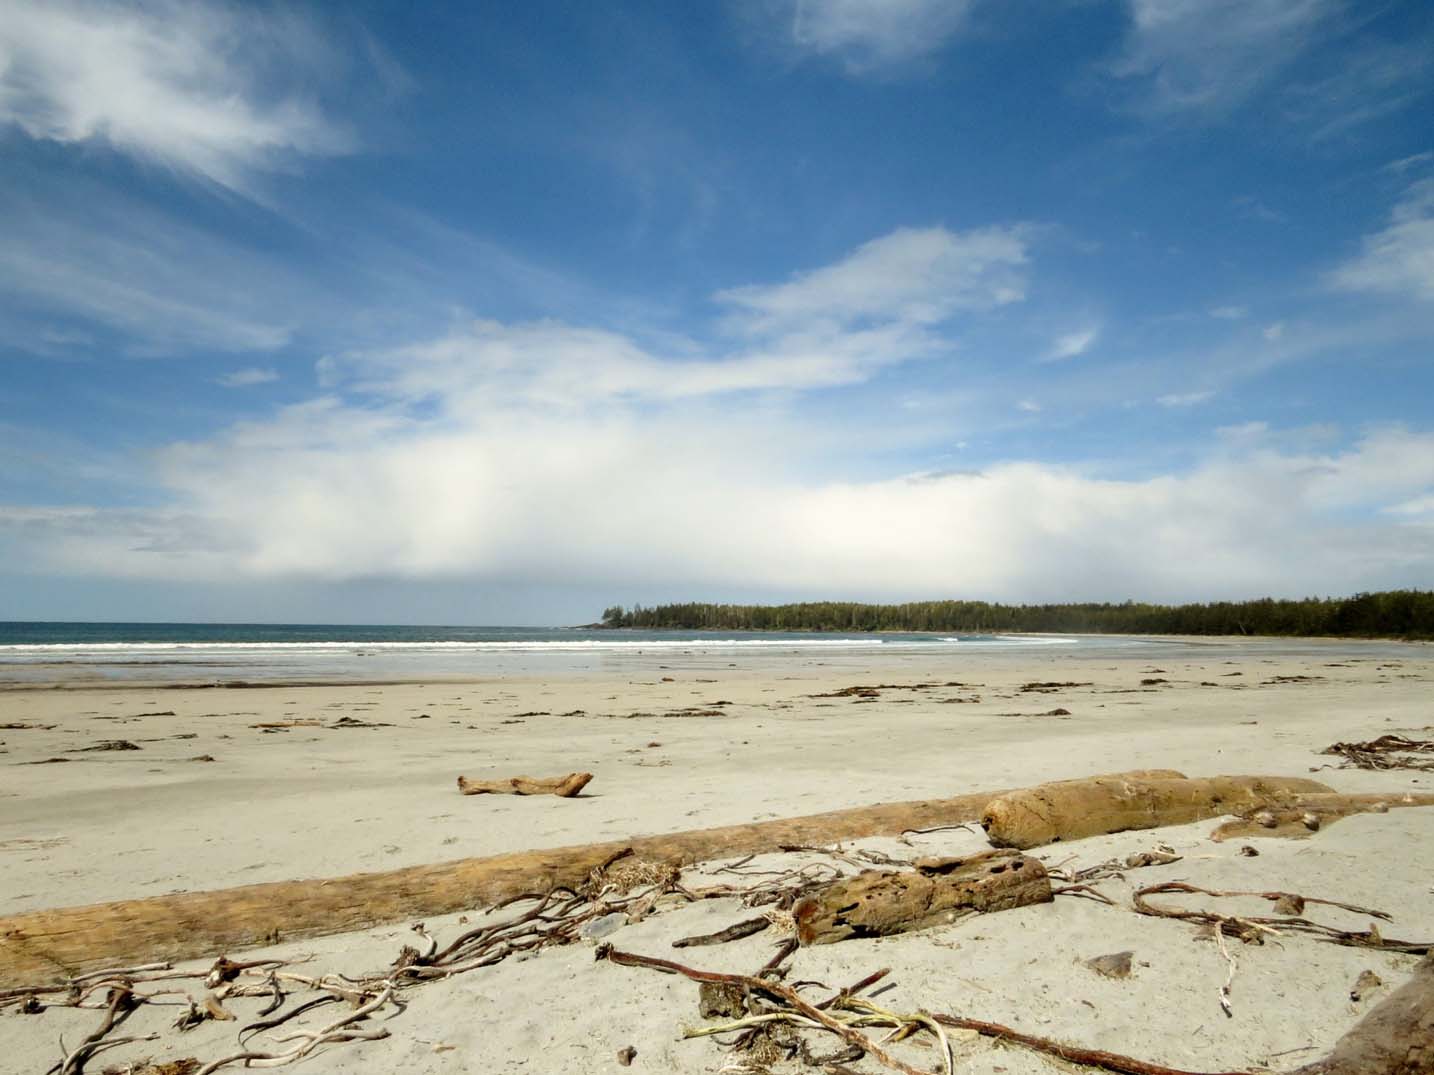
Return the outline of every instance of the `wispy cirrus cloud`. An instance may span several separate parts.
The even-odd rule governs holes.
[[[216,383],[227,388],[244,388],[278,381],[280,377],[278,371],[271,368],[251,367],[246,367],[222,375],[216,378]]]
[[[733,309],[735,323],[748,332],[769,332],[814,321],[848,324],[870,319],[935,325],[960,310],[981,310],[1019,301],[1025,297],[1025,267],[1032,235],[1031,228],[1018,225],[954,232],[942,227],[902,228],[864,244],[837,263],[797,275],[785,283],[732,288],[719,292],[715,298]]]
[[[857,75],[889,71],[894,67],[930,55],[945,45],[965,24],[974,0],[779,0],[774,11],[788,45],[802,52],[840,60],[848,72]]]
[[[440,400],[464,410],[530,406],[584,408],[619,401],[641,403],[760,391],[802,391],[860,383],[886,367],[948,351],[953,340],[942,326],[952,319],[1021,300],[1028,252],[1027,230],[1018,226],[961,233],[942,228],[901,229],[863,244],[845,258],[782,282],[726,289],[713,296],[722,311],[720,346],[705,346],[691,338],[668,338],[661,349],[646,345],[624,333],[550,320],[516,323],[480,320],[457,325],[437,337],[398,347],[341,354],[325,359],[321,371],[331,384],[387,398]]]
[[[1387,227],[1364,238],[1360,253],[1335,269],[1327,278],[1337,289],[1381,293],[1426,301],[1434,300],[1434,180],[1423,180],[1410,186],[1392,211]]]
[[[1063,334],[1057,337],[1044,357],[1044,361],[1061,361],[1085,354],[1100,336],[1100,329],[1094,327]]]
[[[117,334],[121,351],[133,354],[168,354],[194,349],[240,352],[277,350],[291,339],[298,316],[297,305],[312,299],[316,290],[292,271],[234,241],[190,225],[135,201],[78,183],[53,183],[41,194],[0,191],[0,210],[8,222],[0,235],[0,310],[42,323],[47,317],[79,322]],[[54,348],[43,331],[11,338],[9,345],[42,353]],[[72,343],[84,342],[93,350],[94,334],[71,331],[61,334]]]
[[[92,143],[239,191],[249,190],[254,174],[284,167],[299,157],[343,153],[353,146],[352,134],[322,111],[313,93],[293,73],[329,67],[332,60],[320,34],[300,16],[275,9],[242,8],[211,0],[153,0],[147,3],[86,0],[9,0],[0,23],[0,124],[14,125],[30,137],[66,144]]]
[[[1214,396],[1214,392],[1209,390],[1202,390],[1179,393],[1169,393],[1157,397],[1156,402],[1163,407],[1170,408],[1191,407],[1207,402]]]
[[[1122,79],[1136,80],[1141,84],[1140,107],[1157,112],[1200,111],[1220,113],[1234,107],[1272,79],[1311,44],[1341,7],[1340,0],[1129,0],[1130,22],[1123,50],[1110,72]]]

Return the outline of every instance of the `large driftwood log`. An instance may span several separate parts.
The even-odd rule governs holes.
[[[778,850],[785,845],[816,845],[975,821],[995,792],[985,791],[946,799],[873,805],[808,816],[553,849],[520,852],[329,879],[296,880],[23,913],[0,919],[0,988],[59,979],[99,968],[158,960],[206,958],[286,940],[348,932],[378,925],[471,909],[529,892],[583,884],[592,872],[628,849],[641,860],[684,864]]]
[[[1277,837],[1298,839],[1307,838],[1324,827],[1354,814],[1375,812],[1382,813],[1394,808],[1434,805],[1434,793],[1403,793],[1394,795],[1316,793],[1295,795],[1277,807],[1244,810],[1239,817],[1215,827],[1210,837],[1217,842],[1234,838]]]
[[[546,778],[536,778],[520,776],[495,780],[470,780],[461,774],[456,781],[461,793],[465,795],[493,794],[530,795],[550,794],[560,797],[574,797],[591,781],[593,773],[575,772],[562,777]]]
[[[983,812],[981,821],[993,845],[1026,849],[1060,841],[1132,830],[1180,824],[1266,807],[1279,807],[1298,794],[1332,792],[1328,786],[1303,778],[1244,776],[1197,778],[1115,775],[1049,783],[996,796]]]
[[[1418,964],[1411,980],[1377,1006],[1337,1042],[1329,1056],[1295,1071],[1290,1075],[1434,1075],[1434,955],[1429,955]]]
[[[1053,900],[1051,883],[1041,862],[1004,848],[959,858],[918,860],[915,871],[888,872],[868,871],[836,882],[797,903],[793,910],[799,942],[805,945],[831,943],[851,938],[885,936],[948,924],[969,914],[1003,910]]]

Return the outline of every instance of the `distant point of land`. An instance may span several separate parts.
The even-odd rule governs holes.
[[[686,603],[630,608],[610,606],[595,627],[696,630],[854,632],[1049,633],[1177,635],[1261,635],[1266,636],[1434,639],[1434,591],[1396,590],[1335,598],[1273,599],[1169,605],[1134,602],[1019,605],[955,600],[884,604],[832,601],[769,605]]]

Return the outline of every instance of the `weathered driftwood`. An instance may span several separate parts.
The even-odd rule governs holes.
[[[1332,792],[1327,786],[1304,778],[1242,776],[1187,779],[1178,774],[1156,776],[1117,774],[1106,776],[1050,783],[995,796],[983,812],[982,823],[993,845],[1026,849],[1065,840],[1185,823],[1266,807],[1279,807],[1298,794]]]
[[[1290,1075],[1434,1075],[1434,955],[1428,955],[1418,964],[1410,981],[1378,1005],[1338,1041],[1327,1057],[1299,1069]]]
[[[329,879],[304,879],[31,912],[0,918],[0,988],[153,959],[177,960],[208,957],[290,939],[348,932],[390,922],[412,920],[497,903],[523,893],[582,884],[592,872],[628,849],[641,860],[682,864],[775,851],[785,844],[817,845],[973,822],[996,792],[986,791],[945,799],[875,805],[801,817],[553,849],[520,852]]]
[[[574,797],[591,781],[593,774],[585,772],[574,772],[561,777],[537,778],[522,776],[493,780],[471,780],[461,775],[456,780],[461,793],[465,795],[494,794],[529,795],[551,794],[560,797]]]
[[[1299,839],[1308,838],[1324,827],[1354,814],[1365,813],[1383,813],[1394,808],[1418,806],[1434,806],[1434,793],[1402,793],[1394,795],[1315,793],[1295,795],[1279,807],[1264,807],[1243,811],[1239,817],[1221,824],[1212,831],[1211,838],[1217,842],[1233,838],[1276,837]]]
[[[1042,863],[1012,850],[994,850],[960,858],[918,860],[914,871],[889,872],[869,871],[833,883],[814,895],[798,901],[793,910],[799,941],[804,945],[831,943],[850,938],[892,935],[950,923],[972,913],[998,911],[1053,900],[1052,887]]]

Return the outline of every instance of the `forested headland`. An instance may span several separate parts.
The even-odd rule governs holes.
[[[601,627],[616,628],[762,631],[773,630],[851,632],[894,631],[972,633],[1101,633],[1211,635],[1323,636],[1377,638],[1434,639],[1434,591],[1397,590],[1334,598],[1277,599],[1168,605],[1133,602],[1018,605],[958,600],[884,604],[831,601],[773,605],[693,603],[668,604],[650,608],[613,606],[604,611]]]

